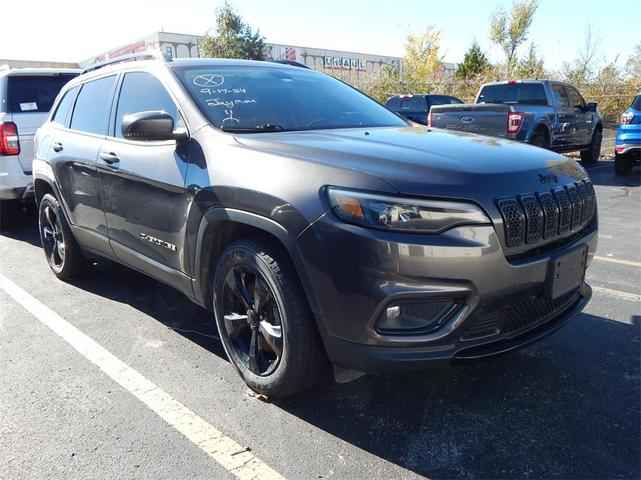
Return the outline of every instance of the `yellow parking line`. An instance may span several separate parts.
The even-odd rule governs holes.
[[[619,259],[612,257],[594,256],[595,260],[608,262],[631,266],[640,267],[641,267],[641,262],[630,261],[630,260]]]
[[[88,360],[98,367],[109,377],[120,385],[229,472],[241,480],[283,480],[281,475],[254,455],[248,448],[242,446],[207,422],[124,362],[72,325],[59,315],[36,299],[5,276],[0,273],[0,288],[38,320],[58,335]]]

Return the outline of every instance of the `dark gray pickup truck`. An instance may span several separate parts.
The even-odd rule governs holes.
[[[580,151],[583,163],[594,163],[599,159],[602,136],[602,120],[595,103],[587,103],[575,87],[561,82],[546,80],[532,80],[530,81],[510,81],[490,83],[482,86],[474,104],[433,106],[429,113],[428,126],[469,132],[505,138],[524,142],[559,152]]]

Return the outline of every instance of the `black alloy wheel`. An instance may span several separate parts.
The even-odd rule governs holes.
[[[268,376],[278,367],[283,351],[283,340],[281,318],[280,313],[273,294],[265,281],[257,270],[245,265],[236,265],[226,274],[222,300],[223,304],[225,332],[237,357],[249,371],[258,376]]]
[[[52,204],[47,204],[43,206],[40,222],[42,242],[45,253],[50,266],[55,271],[60,271],[64,268],[65,256],[65,241],[59,212]]]
[[[64,215],[60,203],[52,194],[45,194],[39,203],[39,228],[41,240],[48,264],[56,276],[64,281],[83,274],[92,263],[84,254],[76,241]]]
[[[327,372],[328,363],[315,322],[293,264],[286,250],[276,242],[270,239],[249,237],[236,240],[227,246],[217,261],[213,281],[213,304],[214,316],[224,349],[230,361],[248,386],[254,391],[275,398],[283,398],[310,387],[319,382]]]

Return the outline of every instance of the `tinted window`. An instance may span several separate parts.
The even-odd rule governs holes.
[[[641,111],[641,95],[637,95],[631,106],[631,108],[635,109],[636,110]]]
[[[564,86],[560,84],[553,84],[552,87],[555,97],[556,102],[563,107],[569,107],[570,105]]]
[[[75,104],[70,128],[91,133],[102,134],[106,134],[107,117],[112,97],[116,76],[114,75],[97,80],[85,83],[82,87]]]
[[[57,75],[35,75],[31,76],[23,75],[12,75],[7,77],[7,95],[8,99],[7,111],[12,113],[25,112],[49,112],[55,99],[62,88],[67,82],[76,76],[75,74],[59,74]]]
[[[546,105],[547,101],[544,89],[542,84],[534,83],[514,83],[512,84],[506,84],[488,85],[483,87],[479,95],[478,103],[508,103],[537,105]]]
[[[151,74],[143,72],[133,72],[125,74],[119,97],[116,118],[116,129],[115,133],[117,137],[122,137],[122,120],[124,116],[129,114],[146,111],[161,110],[171,115],[177,124],[179,120],[178,118],[177,107],[159,80]]]
[[[400,109],[400,98],[398,97],[392,97],[388,99],[386,103],[386,107],[392,110],[396,111],[396,110]]]
[[[585,102],[584,100],[577,90],[571,87],[567,87],[567,91],[569,95],[570,105],[574,107],[581,108],[581,109],[585,108]]]
[[[415,111],[413,112],[421,111],[425,111],[427,107],[426,99],[422,96],[414,96],[405,98],[401,97],[401,101],[400,110],[403,111]]]
[[[52,122],[65,126],[78,89],[78,87],[74,87],[65,93],[62,99],[59,103],[55,113],[52,118]]]
[[[212,65],[205,67],[175,67],[181,81],[202,111],[214,126],[232,129],[254,129],[268,124],[286,130],[309,130],[335,128],[391,126],[407,126],[405,122],[378,103],[351,87],[327,75],[307,69],[288,67],[229,67]]]

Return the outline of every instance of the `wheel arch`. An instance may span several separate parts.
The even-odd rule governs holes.
[[[220,207],[209,210],[201,219],[196,240],[194,271],[194,297],[200,304],[208,309],[212,309],[212,280],[217,258],[231,242],[239,238],[250,236],[257,236],[266,238],[275,242],[285,251],[292,263],[314,316],[320,315],[320,308],[311,286],[304,262],[296,244],[295,238],[280,224],[268,218],[248,212]]]

